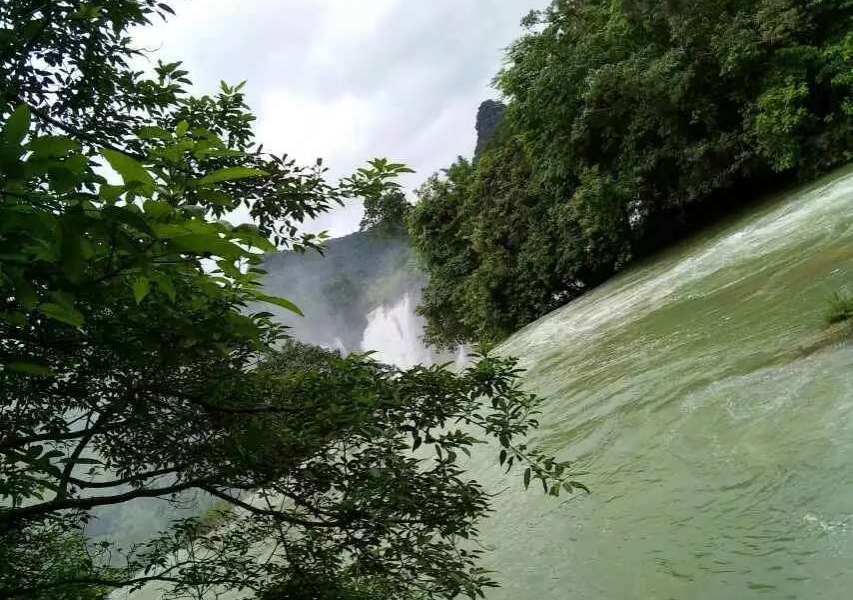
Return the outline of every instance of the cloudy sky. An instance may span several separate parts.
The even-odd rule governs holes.
[[[137,42],[165,61],[183,60],[200,92],[213,92],[221,79],[233,84],[247,79],[246,96],[258,117],[257,132],[266,149],[308,162],[322,156],[335,175],[347,174],[367,160],[380,155],[406,163],[418,172],[404,181],[412,189],[433,172],[449,164],[458,154],[471,155],[475,143],[474,118],[480,101],[497,95],[489,83],[503,61],[503,49],[522,32],[518,22],[530,9],[543,7],[547,0],[172,0],[169,4],[179,13],[171,21],[134,33]],[[361,207],[353,205],[322,218],[311,227],[338,236],[357,230]]]

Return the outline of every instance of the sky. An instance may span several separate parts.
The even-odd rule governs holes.
[[[407,164],[417,172],[402,180],[409,191],[461,155],[472,155],[476,137],[474,127],[477,107],[484,99],[500,97],[489,84],[502,65],[505,48],[522,33],[519,20],[532,9],[544,7],[546,0],[173,0],[169,3],[178,15],[169,21],[133,32],[135,42],[166,62],[183,60],[198,93],[214,93],[220,80],[233,84],[246,80],[247,101],[257,116],[256,135],[267,151],[285,153],[307,164],[322,156],[333,177],[347,175],[373,157],[385,157]],[[356,203],[322,217],[305,228],[311,231],[327,230],[334,237],[356,231],[361,217],[361,207]]]

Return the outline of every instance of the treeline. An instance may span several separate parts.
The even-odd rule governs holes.
[[[408,222],[413,240],[430,276],[420,311],[429,321],[427,336],[432,343],[452,344],[464,341],[496,342],[610,277],[635,258],[679,237],[717,212],[733,208],[770,188],[801,178],[809,178],[850,160],[853,152],[853,1],[843,0],[554,0],[546,10],[530,14],[525,20],[526,34],[509,47],[506,66],[495,79],[509,106],[488,150],[472,162],[462,158],[426,182]]]

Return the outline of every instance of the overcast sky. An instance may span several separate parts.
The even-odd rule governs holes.
[[[543,7],[547,0],[171,0],[178,17],[135,33],[137,42],[165,61],[183,60],[199,92],[214,92],[221,79],[233,84],[247,79],[248,102],[259,118],[255,129],[266,150],[288,154],[306,163],[322,156],[335,175],[347,174],[370,158],[383,156],[406,163],[418,172],[404,181],[410,190],[460,154],[472,155],[475,141],[474,121],[477,107],[483,99],[498,96],[489,83],[502,64],[504,48],[522,32],[518,22],[530,9]],[[335,237],[357,230],[361,207],[352,206],[321,218],[311,229],[327,229]]]

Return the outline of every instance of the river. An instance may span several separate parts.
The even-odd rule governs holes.
[[[853,171],[847,170],[754,208],[661,255],[636,266],[578,300],[520,331],[499,349],[522,358],[526,387],[548,398],[535,442],[563,460],[575,459],[593,493],[556,501],[501,476],[492,462],[477,464],[477,471],[497,492],[496,513],[483,527],[488,563],[503,587],[486,595],[491,600],[561,599],[616,600],[847,599],[853,591],[853,343],[828,333],[823,320],[831,293],[846,286],[853,292]]]

